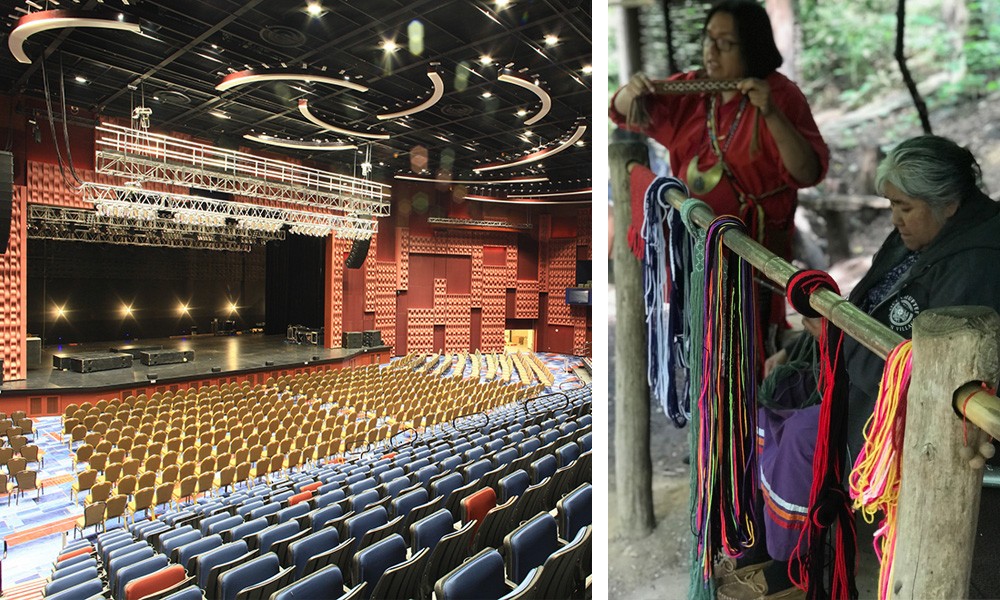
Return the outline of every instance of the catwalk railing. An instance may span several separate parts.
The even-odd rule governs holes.
[[[986,307],[951,307],[924,311],[913,323],[913,366],[905,428],[894,572],[891,587],[893,598],[967,598],[983,474],[981,460],[973,466],[961,452],[976,435],[968,433],[965,421],[1000,439],[1000,398],[983,388],[995,389],[1000,371],[1000,315]],[[821,289],[810,295],[811,307],[883,359],[904,339],[831,290]],[[797,269],[741,232],[730,229],[722,235],[725,245],[782,288]],[[611,179],[626,180],[633,167],[639,166],[647,150],[636,151],[633,144],[611,145]],[[633,377],[644,378],[646,361],[631,365],[619,358],[616,380]],[[691,222],[706,230],[716,216],[705,206],[691,209]],[[662,200],[677,210],[689,200],[683,193],[670,189]],[[617,204],[622,199],[616,196],[616,220],[621,217]],[[627,253],[615,252],[616,261]],[[624,315],[618,314],[619,326]]]

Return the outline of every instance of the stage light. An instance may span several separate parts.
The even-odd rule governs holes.
[[[482,65],[487,66],[491,64],[492,64],[493,60],[489,55],[481,55],[479,59]]]
[[[188,314],[189,310],[189,309],[188,305],[182,303],[178,305],[178,312],[180,315],[184,315]]]
[[[382,49],[386,52],[391,53],[396,51],[399,47],[397,43],[393,40],[384,40],[381,44]]]
[[[81,76],[75,76],[75,81],[82,84],[87,83],[88,80],[85,77]]]
[[[487,99],[492,97],[492,93],[488,91],[482,93],[482,97]]]
[[[522,108],[523,109],[519,109],[516,113],[517,116],[522,117],[526,115],[527,115],[527,110]]]
[[[230,302],[228,306],[230,314],[235,313],[237,313],[238,309],[238,307],[236,303],[232,302]]]
[[[584,65],[581,70],[583,74],[587,75],[591,75],[593,70],[592,65],[587,64],[589,65]]]
[[[553,34],[549,34],[544,37],[545,44],[550,47],[557,45],[559,42],[559,37]]]
[[[315,17],[321,16],[323,12],[323,8],[319,2],[308,2],[307,5],[306,10],[309,15]]]
[[[123,304],[121,309],[123,317],[127,317],[132,316],[132,307],[128,305]]]
[[[66,317],[66,313],[65,306],[55,306],[53,310],[53,314],[55,319],[64,318]]]
[[[503,10],[505,8],[510,4],[510,0],[496,0],[495,4],[497,9],[499,10]]]

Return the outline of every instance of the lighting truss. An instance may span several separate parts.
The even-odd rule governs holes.
[[[99,211],[34,204],[29,204],[28,223],[29,236],[33,238],[57,240],[123,244],[129,245],[235,251],[250,251],[254,245],[259,245],[271,240],[281,240],[285,238],[285,230],[269,231],[181,223],[157,217],[155,213],[120,214],[113,210]]]
[[[296,204],[312,209],[340,211],[346,214],[363,214],[379,217],[390,215],[389,186],[366,179],[351,177],[236,151],[229,150],[141,130],[109,124],[101,124],[96,128],[101,135],[97,140],[96,170],[100,173],[122,177],[128,180],[192,187]]]
[[[82,187],[83,199],[94,204],[99,213],[147,220],[169,214],[173,222],[185,225],[189,224],[218,228],[229,225],[245,230],[271,232],[286,228],[295,233],[323,236],[333,233],[342,238],[353,239],[370,238],[377,228],[377,221],[368,216],[347,215],[331,212],[309,211],[222,200],[168,192],[146,190],[133,186],[119,186],[87,182]]]
[[[427,217],[427,223],[434,224],[453,225],[469,227],[501,228],[508,229],[513,229],[530,230],[533,226],[528,223],[513,223],[502,221],[482,220],[462,219],[443,217]]]

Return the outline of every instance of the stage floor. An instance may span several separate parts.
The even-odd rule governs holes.
[[[387,352],[389,347],[352,349],[332,348],[288,343],[282,335],[249,334],[233,336],[200,335],[171,338],[100,342],[43,347],[40,368],[27,370],[27,379],[4,381],[0,387],[0,391],[18,392],[95,389],[150,383],[150,375],[155,375],[157,383],[205,377],[219,377],[232,374],[343,361],[367,352]],[[53,355],[92,352],[105,352],[124,345],[141,346],[161,346],[165,349],[194,350],[194,360],[186,363],[148,366],[135,358],[132,367],[85,373],[53,368]],[[212,372],[213,367],[219,368],[220,372]]]

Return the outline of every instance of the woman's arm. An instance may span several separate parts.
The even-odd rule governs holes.
[[[632,76],[627,84],[618,91],[613,100],[613,108],[622,116],[628,116],[632,102],[637,98],[654,92],[654,86],[647,76],[640,72]]]
[[[750,78],[739,82],[738,88],[760,112],[777,147],[784,166],[794,179],[805,187],[815,184],[821,175],[821,167],[818,156],[810,144],[773,100],[770,86],[765,80]]]

